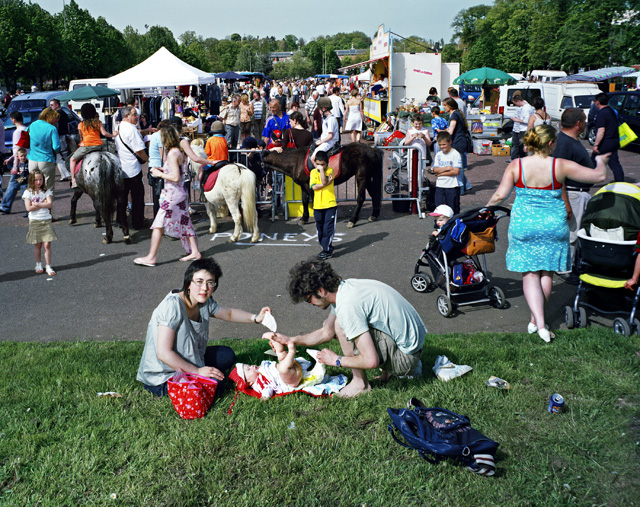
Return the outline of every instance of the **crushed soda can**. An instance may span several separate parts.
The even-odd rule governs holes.
[[[495,387],[495,388],[508,390],[511,386],[508,382],[495,376],[491,376],[486,382],[487,387]]]
[[[548,411],[551,413],[560,413],[564,406],[564,400],[563,396],[555,392],[550,398],[548,406]]]

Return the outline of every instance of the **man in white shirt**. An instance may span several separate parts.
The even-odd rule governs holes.
[[[522,149],[522,138],[528,127],[528,120],[531,115],[535,114],[535,109],[527,102],[523,99],[521,93],[515,92],[512,98],[513,104],[517,107],[515,117],[512,118],[513,122],[511,153],[511,161],[526,155],[525,154]]]
[[[344,116],[345,112],[345,108],[344,103],[342,99],[339,95],[340,91],[339,87],[334,87],[332,90],[332,94],[328,97],[331,101],[332,105],[332,114],[338,122],[339,127],[342,127],[342,120]]]
[[[323,116],[321,137],[316,141],[317,147],[314,151],[312,157],[312,161],[315,165],[315,154],[319,151],[329,152],[340,140],[339,126],[337,120],[331,113],[332,107],[331,100],[327,97],[320,97],[317,102],[317,106],[321,111]]]
[[[457,102],[459,111],[465,115],[466,117],[466,105],[464,101],[464,100],[459,97],[459,93],[457,89],[453,87],[449,87],[448,90],[449,97],[456,101]]]
[[[142,137],[137,127],[138,113],[134,106],[128,105],[122,109],[122,121],[119,126],[118,135],[115,140],[121,165],[124,175],[124,182],[126,194],[131,193],[132,208],[131,213],[132,225],[134,229],[139,230],[144,228],[144,188],[140,158],[144,162],[148,162],[148,157],[145,151],[145,145]]]

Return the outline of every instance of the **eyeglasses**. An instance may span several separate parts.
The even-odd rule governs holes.
[[[208,280],[207,281],[200,279],[196,279],[191,281],[198,287],[201,287],[206,284],[206,288],[209,289],[215,290],[216,289],[218,285],[216,281]]]
[[[313,298],[313,294],[309,294],[311,295],[306,296],[304,299],[306,303],[311,304],[312,304],[311,301],[312,296]]]

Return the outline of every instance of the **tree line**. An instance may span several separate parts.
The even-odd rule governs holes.
[[[509,72],[521,72],[536,69],[560,69],[572,74],[583,68],[592,69],[613,66],[637,64],[640,47],[640,0],[497,0],[491,5],[479,5],[460,11],[451,25],[454,30],[453,40],[443,49],[443,57],[450,61],[459,61],[463,71],[481,67],[493,67]]]
[[[0,61],[0,82],[11,90],[19,82],[25,84],[51,82],[54,87],[69,80],[93,77],[107,77],[123,71],[143,61],[163,46],[187,63],[205,71],[214,73],[230,70],[260,72],[281,78],[304,77],[322,72],[335,73],[342,64],[335,53],[335,49],[351,48],[369,49],[371,38],[361,32],[341,33],[319,37],[308,42],[290,33],[282,38],[245,36],[235,33],[222,38],[204,37],[192,31],[185,32],[176,39],[169,28],[158,26],[145,27],[144,34],[128,25],[122,32],[111,25],[102,17],[95,18],[73,0],[68,3],[60,13],[52,15],[38,5],[22,0],[0,0],[0,45],[3,49],[3,57]],[[291,62],[271,62],[270,52],[298,52]]]
[[[0,63],[0,82],[12,90],[18,81],[25,84],[51,82],[54,87],[71,79],[93,77],[107,77],[123,71],[143,61],[163,46],[187,63],[208,72],[221,72],[229,70],[261,72],[278,79],[309,76],[320,73],[337,73],[338,68],[369,59],[367,54],[344,58],[341,63],[335,49],[368,49],[373,38],[360,31],[321,36],[308,41],[291,34],[281,38],[233,34],[221,38],[205,37],[188,30],[176,39],[169,28],[158,26],[145,27],[144,34],[128,25],[121,33],[102,17],[95,18],[73,0],[59,13],[52,15],[38,5],[22,0],[0,0],[0,46],[4,50]],[[452,24],[455,33],[449,44],[413,36],[394,41],[394,51],[423,52],[428,47],[442,50],[443,62],[461,62],[462,71],[484,66],[495,67],[510,72],[520,72],[535,69],[563,69],[571,73],[579,69],[638,63],[637,56],[640,52],[640,0],[497,0],[491,5],[480,5],[459,11]],[[291,60],[272,62],[270,52],[295,52]]]

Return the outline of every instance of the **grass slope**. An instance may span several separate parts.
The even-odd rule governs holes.
[[[246,505],[336,506],[349,505],[385,506],[436,505],[440,506],[493,505],[638,505],[640,486],[639,448],[640,431],[639,337],[624,338],[604,329],[559,332],[551,346],[525,334],[430,335],[423,356],[425,374],[422,380],[393,380],[381,389],[374,383],[374,392],[351,400],[293,395],[264,402],[241,395],[230,417],[227,413],[233,393],[228,389],[202,420],[182,421],[167,399],[153,399],[134,379],[143,346],[140,342],[66,343],[0,343],[0,365],[5,376],[0,388],[0,506],[149,505],[153,506]],[[450,462],[430,466],[415,453],[395,444],[388,433],[386,407],[402,407],[414,395],[429,405],[443,407],[470,416],[473,425],[499,443],[497,477],[481,478]],[[474,372],[445,384],[431,375],[430,367],[438,354],[445,354],[455,363],[472,365]],[[259,363],[267,344],[258,340],[227,340],[242,361]],[[545,410],[550,394],[560,392],[566,399],[566,412],[553,416]],[[484,386],[491,374],[510,381],[512,390],[501,391]],[[97,398],[97,392],[120,391],[122,399]]]

